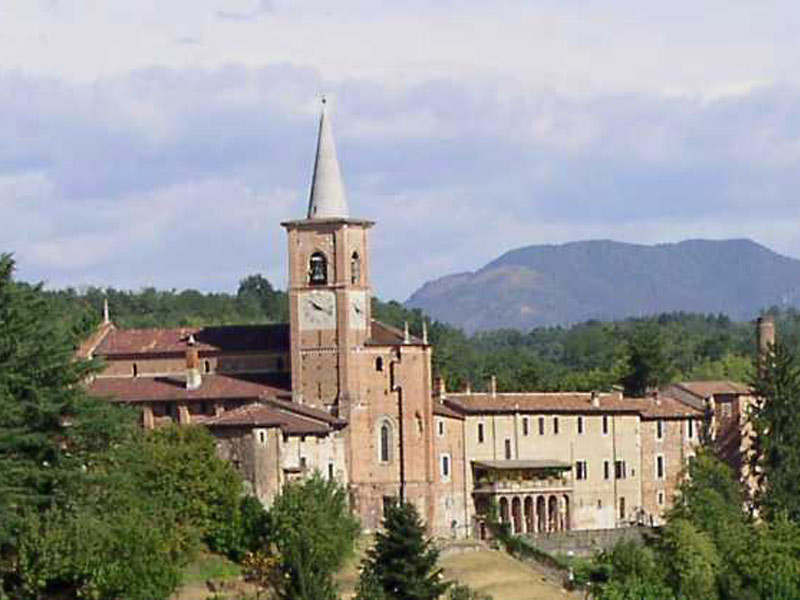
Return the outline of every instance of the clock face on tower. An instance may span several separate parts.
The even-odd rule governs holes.
[[[336,328],[336,298],[333,291],[325,290],[315,290],[300,294],[298,299],[299,309],[299,325],[301,330],[330,330]]]
[[[365,291],[353,291],[348,293],[348,302],[349,306],[348,313],[349,326],[353,329],[358,330],[363,330],[367,329],[367,295]]]

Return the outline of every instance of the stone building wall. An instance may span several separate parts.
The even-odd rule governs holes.
[[[571,528],[586,529],[614,528],[620,520],[630,519],[636,508],[641,507],[639,423],[639,415],[605,414],[606,429],[602,428],[604,416],[594,412],[585,414],[545,414],[533,413],[468,415],[465,422],[466,463],[483,460],[547,460],[563,462],[572,466],[573,504],[571,511]],[[578,479],[576,465],[577,461],[585,461],[587,470],[585,479]],[[615,478],[615,464],[617,460],[624,461],[624,477]],[[467,468],[467,489],[472,490],[474,486],[472,470]],[[624,498],[625,519],[619,519],[620,498]],[[467,497],[471,517],[475,512],[474,502]],[[479,441],[479,426],[483,427],[483,442]],[[609,472],[606,479],[604,464],[607,460]],[[578,419],[582,419],[582,433],[579,433]]]
[[[699,419],[643,419],[642,424],[642,493],[646,524],[659,525],[663,523],[665,513],[674,505],[675,497],[683,476],[687,462],[695,454],[700,442],[700,428],[702,424]],[[659,460],[663,461],[662,475],[659,475]],[[662,433],[659,437],[659,422]]]

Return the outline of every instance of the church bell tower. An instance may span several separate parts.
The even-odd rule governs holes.
[[[294,401],[337,413],[343,401],[358,393],[357,361],[352,359],[369,338],[371,329],[368,234],[373,222],[350,217],[326,103],[323,98],[313,175],[306,218],[282,223],[288,234],[290,323],[292,391]]]

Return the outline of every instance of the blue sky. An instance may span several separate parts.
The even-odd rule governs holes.
[[[312,166],[319,93],[332,96],[336,137],[352,214],[378,221],[373,236],[373,282],[380,297],[403,299],[426,280],[456,271],[473,270],[517,245],[603,238],[650,243],[696,237],[750,237],[787,255],[800,256],[800,6],[795,1],[724,1],[651,3],[617,0],[450,1],[187,0],[120,2],[76,0],[11,0],[0,3],[0,248],[15,252],[21,277],[54,286],[98,284],[232,290],[243,275],[262,271],[279,286],[285,286],[285,239],[278,221],[303,216]]]

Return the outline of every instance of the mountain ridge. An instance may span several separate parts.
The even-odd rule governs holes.
[[[472,331],[502,328],[528,329],[545,325],[566,325],[591,319],[606,320],[674,311],[722,313],[738,320],[753,318],[762,309],[773,305],[800,306],[800,260],[782,255],[748,238],[718,240],[694,239],[648,245],[601,239],[542,245],[530,245],[509,250],[477,270],[450,274],[425,283],[408,298],[406,306],[424,310],[433,317]]]

